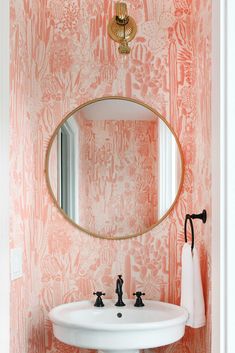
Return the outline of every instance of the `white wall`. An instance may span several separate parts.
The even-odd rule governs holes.
[[[9,208],[9,156],[9,93],[9,0],[0,1],[0,21],[1,25],[0,36],[1,49],[0,62],[0,164],[1,168],[0,173],[0,267],[1,271],[0,282],[0,311],[1,315],[0,324],[0,349],[1,353],[5,353],[9,352],[9,303],[10,299],[9,282],[9,242],[8,238]]]

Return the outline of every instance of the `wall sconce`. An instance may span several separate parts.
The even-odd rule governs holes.
[[[135,36],[137,31],[137,27],[134,19],[130,16],[128,16],[127,6],[126,3],[122,2],[117,2],[116,5],[116,15],[109,21],[108,28],[108,33],[111,38],[116,42],[120,43],[118,50],[120,54],[129,54],[130,52],[130,47],[128,46],[128,42],[130,42]]]

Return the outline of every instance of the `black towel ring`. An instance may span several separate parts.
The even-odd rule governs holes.
[[[191,228],[192,243],[191,244],[191,250],[193,250],[194,246],[194,231],[193,222],[189,214],[187,214],[185,220],[184,228],[185,240],[186,244],[188,240],[187,239],[187,222],[189,221]]]
[[[201,219],[203,223],[206,223],[207,217],[207,213],[205,209],[204,209],[202,213],[198,214],[186,214],[184,226],[185,243],[186,241],[187,243],[187,223],[189,219],[191,230],[192,241],[191,246],[191,250],[193,250],[194,246],[194,230],[193,223],[192,219]]]

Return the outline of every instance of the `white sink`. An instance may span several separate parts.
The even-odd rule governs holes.
[[[83,301],[60,305],[50,311],[49,317],[53,324],[53,331],[56,338],[63,342],[76,347],[92,349],[97,349],[101,351],[110,352],[123,351],[131,353],[137,353],[139,349],[152,348],[161,346],[172,343],[180,339],[184,334],[186,321],[188,317],[187,311],[183,308],[179,306],[158,301],[144,300],[145,307],[134,307],[134,300],[124,300],[126,307],[115,307],[115,300],[103,300],[105,306],[100,308],[94,307],[93,301]]]

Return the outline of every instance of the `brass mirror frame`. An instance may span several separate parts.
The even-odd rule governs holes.
[[[46,183],[50,194],[54,203],[58,209],[69,223],[73,225],[81,231],[85,233],[94,237],[103,239],[112,240],[122,240],[131,238],[139,236],[144,234],[148,232],[154,228],[162,222],[170,213],[173,209],[177,202],[181,193],[183,185],[185,172],[184,163],[183,151],[178,138],[176,134],[173,129],[165,118],[157,111],[153,108],[139,100],[132,98],[121,96],[106,96],[94,99],[82,104],[73,110],[65,116],[55,130],[49,141],[46,153],[45,164]],[[67,120],[76,112],[89,105],[99,101],[108,100],[112,99],[117,100],[123,100],[135,103],[140,105],[150,110],[164,122],[167,126],[173,135],[175,139],[180,153],[181,163],[181,178],[176,196],[171,206],[161,218],[154,224],[150,227],[148,227],[145,231],[127,235],[122,237],[120,236],[113,237],[113,238],[102,235],[97,234],[86,229],[82,227],[73,221],[64,211],[59,205],[54,195],[51,185],[49,175],[49,159],[52,145],[57,134],[59,130],[66,120]]]

